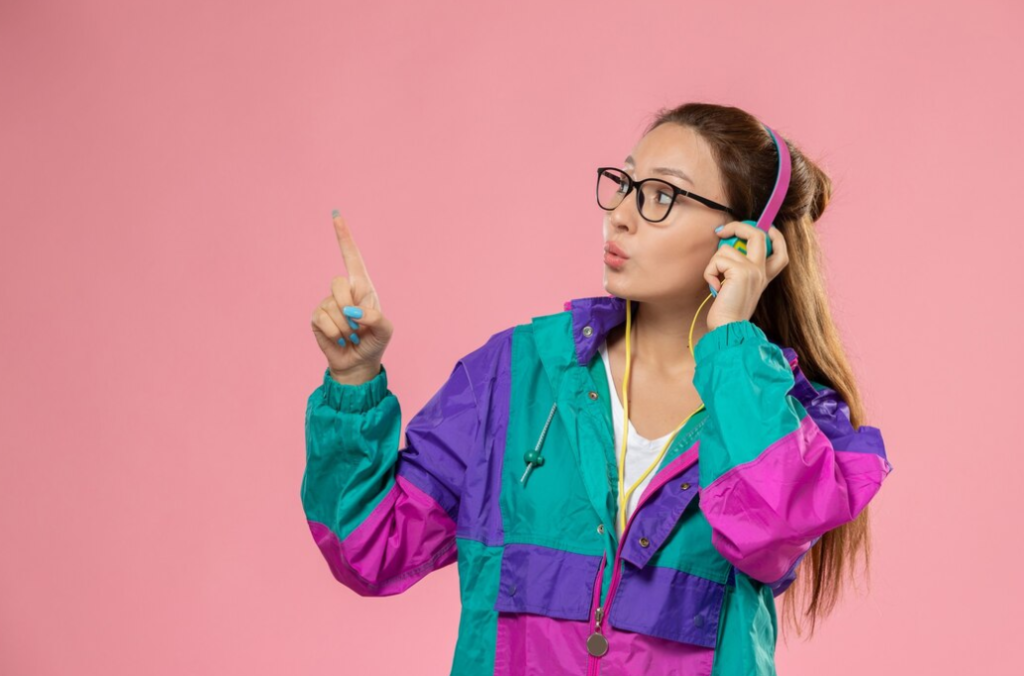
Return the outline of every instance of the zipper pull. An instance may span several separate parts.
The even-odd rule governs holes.
[[[608,641],[600,632],[601,624],[603,617],[603,609],[599,606],[596,610],[595,616],[596,620],[595,631],[587,638],[587,650],[590,655],[596,657],[601,657],[608,651]]]

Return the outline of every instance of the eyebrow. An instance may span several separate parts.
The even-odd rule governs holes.
[[[686,181],[695,186],[695,183],[683,172],[677,169],[665,167],[654,167],[651,171],[664,175],[671,175]],[[625,160],[625,164],[635,164],[634,158],[630,154]]]

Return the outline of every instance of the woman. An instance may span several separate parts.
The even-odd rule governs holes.
[[[315,308],[311,325],[329,364],[307,407],[307,464],[301,493],[311,532],[337,580],[363,596],[399,594],[430,572],[458,560],[463,614],[451,674],[774,675],[777,595],[804,589],[811,623],[831,610],[855,554],[868,546],[867,505],[891,470],[879,429],[863,425],[860,398],[829,312],[814,226],[830,197],[830,181],[795,146],[776,147],[777,136],[744,110],[693,103],[660,112],[621,167],[598,170],[598,203],[605,211],[605,296],[571,299],[562,310],[501,331],[457,362],[447,381],[406,426],[406,446],[400,450],[401,407],[388,387],[381,356],[393,333],[344,219],[334,221],[349,277],[335,277],[330,294]],[[791,175],[768,236],[752,224],[768,203],[783,158],[792,158]],[[734,236],[746,241],[746,251],[718,244]]]

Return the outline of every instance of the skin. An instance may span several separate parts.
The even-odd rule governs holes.
[[[318,344],[327,359],[329,372],[334,380],[345,385],[360,385],[380,374],[383,354],[393,335],[394,326],[382,311],[380,300],[360,251],[346,220],[336,213],[332,217],[339,248],[348,276],[338,275],[331,280],[331,292],[317,304],[312,313],[311,327]],[[354,314],[348,317],[345,313],[346,308]]]
[[[694,360],[687,342],[690,326],[702,302],[709,296],[708,283],[718,292],[694,327],[694,345],[709,331],[730,322],[750,319],[766,286],[788,263],[786,244],[781,232],[773,226],[769,229],[773,250],[772,257],[766,258],[765,232],[754,226],[731,219],[730,215],[680,195],[666,220],[654,224],[643,219],[637,208],[634,191],[614,211],[604,213],[603,238],[615,242],[630,257],[619,271],[604,264],[604,286],[607,292],[638,303],[631,338],[631,380],[634,366],[647,367],[665,374],[692,374]],[[691,128],[669,123],[658,126],[639,140],[630,153],[636,164],[623,164],[634,180],[656,177],[727,206],[721,175],[706,142]],[[719,240],[735,235],[748,241],[746,255],[727,245],[717,249]],[[693,184],[678,177],[652,173],[653,166],[677,168],[692,179]],[[724,228],[717,234],[713,229],[724,224]]]

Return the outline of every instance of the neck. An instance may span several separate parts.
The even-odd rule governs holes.
[[[631,320],[633,332],[631,339],[631,359],[635,363],[641,363],[665,374],[684,373],[693,369],[694,361],[689,345],[690,328],[698,309],[704,298],[696,300],[631,302],[635,309],[635,313]],[[705,306],[693,327],[693,348],[708,331],[706,320],[707,308]]]

